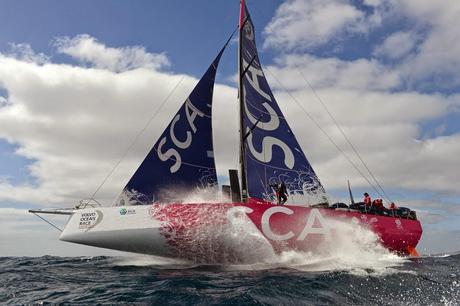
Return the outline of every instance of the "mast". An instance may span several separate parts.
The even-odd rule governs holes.
[[[351,202],[351,204],[355,204],[353,195],[351,189],[349,179],[348,182],[348,186],[349,194]]]
[[[247,190],[247,184],[245,158],[244,134],[245,136],[244,127],[244,104],[243,81],[243,76],[242,74],[244,70],[243,64],[242,45],[242,38],[243,27],[246,19],[245,12],[245,0],[241,0],[240,3],[239,33],[238,56],[238,76],[239,74],[238,83],[239,111],[240,125],[239,131],[240,133],[240,171],[241,175],[242,197],[242,201],[244,204],[247,200],[248,195]]]

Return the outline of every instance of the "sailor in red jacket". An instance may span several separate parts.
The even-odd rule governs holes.
[[[378,209],[382,209],[384,207],[383,204],[383,200],[381,199],[377,199],[373,201],[375,202],[374,203],[373,206]]]
[[[364,198],[363,202],[365,203],[366,207],[370,207],[372,202],[371,198],[367,192],[365,193],[364,194]]]

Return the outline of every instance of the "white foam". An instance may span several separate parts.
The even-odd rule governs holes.
[[[334,229],[331,240],[324,243],[314,250],[309,252],[289,251],[282,252],[281,254],[268,253],[260,253],[258,257],[262,259],[257,263],[242,265],[233,265],[227,268],[244,269],[292,268],[302,271],[349,271],[356,275],[384,275],[401,272],[392,268],[401,265],[408,260],[388,251],[379,242],[379,238],[375,233],[356,224],[350,224],[332,220],[328,220],[328,224]],[[247,242],[249,246],[251,242]]]
[[[183,203],[190,204],[213,203],[226,203],[231,202],[229,198],[217,189],[217,187],[210,187],[206,188],[202,188],[191,192],[190,190],[182,190],[179,188],[170,189],[166,188],[162,189],[161,192],[163,194],[165,199],[170,199],[165,202]]]
[[[117,266],[152,266],[166,268],[172,268],[181,269],[190,268],[196,265],[187,261],[178,259],[162,257],[150,255],[132,255],[124,257],[114,257],[112,263]]]

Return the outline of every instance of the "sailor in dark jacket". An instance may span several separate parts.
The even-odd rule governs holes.
[[[277,184],[270,185],[270,187],[272,187],[275,189],[277,197],[278,203],[279,205],[283,205],[287,200],[288,196],[287,189],[285,183],[282,181],[281,183]]]

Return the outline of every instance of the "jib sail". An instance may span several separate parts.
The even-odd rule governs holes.
[[[146,157],[140,166],[131,178],[114,204],[114,206],[148,204],[155,202],[179,202],[187,194],[200,189],[217,187],[217,178],[213,151],[212,128],[212,100],[214,83],[217,67],[227,43],[219,53],[184,103]]]

